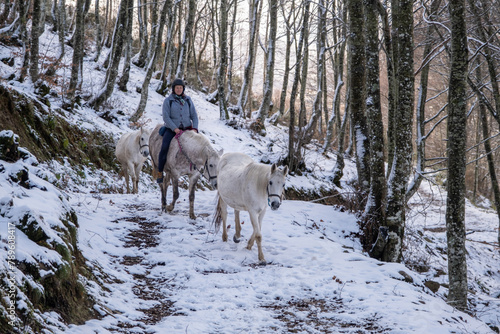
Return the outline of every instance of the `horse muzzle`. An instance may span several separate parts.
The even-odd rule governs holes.
[[[217,189],[217,178],[215,177],[216,178],[212,178],[210,181],[210,183],[213,189]]]
[[[281,204],[280,201],[274,201],[270,202],[270,204],[271,210],[276,211],[274,210],[278,210]]]
[[[270,195],[268,198],[268,204],[272,211],[278,210],[281,204],[281,197],[277,195]]]

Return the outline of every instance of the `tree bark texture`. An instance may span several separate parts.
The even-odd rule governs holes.
[[[76,16],[75,31],[73,37],[73,55],[71,67],[71,77],[68,90],[68,96],[72,101],[75,96],[77,87],[79,80],[79,76],[83,74],[80,72],[81,64],[83,61],[83,48],[84,26],[84,10],[85,0],[77,0],[76,7]]]
[[[42,13],[41,10],[41,5],[42,0],[33,0],[32,23],[30,45],[30,75],[34,84],[39,79],[39,71],[38,67],[39,57],[39,38],[41,33],[40,30],[40,22]]]
[[[448,164],[446,222],[447,230],[448,260],[449,292],[447,301],[452,306],[464,311],[467,307],[467,271],[465,239],[465,181],[466,159],[466,143],[467,99],[466,80],[468,67],[467,58],[468,54],[466,25],[465,20],[465,0],[454,0],[449,3],[449,8],[451,23],[451,64],[449,84],[448,107]]]
[[[264,125],[264,121],[268,116],[270,107],[272,100],[274,77],[275,58],[276,50],[276,38],[277,32],[278,0],[270,0],[269,4],[270,8],[270,17],[269,34],[267,52],[267,60],[265,74],[266,72],[266,79],[264,83],[264,93],[261,104],[259,110],[259,116],[262,122],[262,125]]]
[[[370,181],[368,199],[365,206],[364,217],[363,233],[365,240],[365,246],[371,247],[375,243],[380,226],[385,226],[385,211],[386,187],[384,153],[384,128],[382,118],[382,114],[380,96],[380,85],[379,78],[380,74],[379,63],[379,44],[378,13],[376,4],[376,0],[365,0],[366,36],[366,57],[367,61],[366,72],[366,84],[367,90],[366,109],[369,139],[369,163]]]
[[[218,89],[219,111],[219,116],[221,120],[225,120],[229,118],[226,101],[225,91],[228,60],[228,55],[227,51],[228,44],[227,37],[228,21],[227,0],[221,0],[220,7],[219,41],[219,49],[220,55],[219,60],[219,64],[217,76]]]
[[[388,242],[384,250],[383,261],[397,262],[401,261],[406,211],[406,195],[407,183],[411,168],[412,152],[412,128],[414,96],[413,51],[414,46],[413,39],[413,1],[407,0],[393,0],[393,27],[397,32],[394,36],[393,58],[395,72],[395,99],[397,107],[394,111],[394,155],[388,180],[387,210]]]
[[[365,69],[366,63],[365,50],[363,0],[353,0],[348,2],[349,18],[349,61],[348,59],[350,74],[350,98],[348,102],[350,106],[351,124],[354,131],[354,139],[356,143],[356,164],[358,175],[358,183],[362,191],[367,193],[369,189],[370,178],[368,130],[365,114],[366,83],[365,76]]]

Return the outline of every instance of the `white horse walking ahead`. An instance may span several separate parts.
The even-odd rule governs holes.
[[[146,161],[149,154],[149,138],[151,131],[140,127],[142,129],[131,132],[125,133],[119,140],[116,146],[115,154],[118,160],[121,164],[126,183],[127,193],[130,193],[129,180],[129,175],[132,181],[133,193],[138,193],[138,185],[140,172],[145,161]]]
[[[227,153],[222,156],[219,163],[218,172],[218,184],[217,188],[218,198],[217,210],[214,219],[216,228],[220,227],[221,218],[223,223],[223,228],[222,241],[227,242],[227,230],[226,226],[227,214],[227,206],[233,207],[235,216],[235,234],[233,238],[234,242],[238,243],[241,236],[240,211],[248,211],[253,228],[253,233],[248,241],[247,249],[251,249],[256,240],[258,248],[258,257],[260,264],[266,264],[261,245],[262,237],[261,230],[262,222],[268,204],[272,210],[276,210],[281,206],[283,192],[288,171],[288,167],[278,168],[275,163],[272,166],[254,162],[253,158],[241,153]]]

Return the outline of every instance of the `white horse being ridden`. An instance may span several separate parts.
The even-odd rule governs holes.
[[[192,131],[185,131],[178,135],[171,141],[164,170],[165,176],[160,186],[161,192],[161,203],[162,211],[172,211],[179,196],[178,181],[181,176],[189,175],[189,215],[191,219],[196,219],[194,212],[195,188],[198,179],[203,175],[209,182],[213,188],[217,188],[217,167],[222,150],[218,151],[213,148],[208,140],[203,134]],[[158,172],[158,166],[159,154],[162,144],[162,138],[158,132],[161,126],[160,124],[154,129],[150,138],[151,155],[153,168],[153,176],[155,179],[161,176]],[[173,198],[171,204],[167,206],[166,194],[170,182],[172,182],[173,194]]]
[[[216,227],[219,227],[222,219],[223,225],[223,231],[222,238],[225,243],[227,240],[227,230],[226,226],[227,214],[227,206],[234,208],[236,230],[233,240],[238,243],[241,236],[241,228],[239,212],[246,211],[249,213],[254,232],[248,241],[247,249],[251,249],[256,240],[258,248],[258,257],[260,264],[266,264],[261,244],[262,238],[261,230],[263,218],[265,214],[267,206],[270,206],[272,210],[276,210],[280,207],[285,183],[288,172],[288,167],[278,168],[276,164],[268,165],[257,163],[247,155],[240,153],[227,153],[222,156],[219,163],[218,172],[218,184],[217,188],[218,198],[217,210],[214,219]]]
[[[118,160],[121,164],[126,183],[127,193],[130,193],[129,180],[129,175],[132,181],[133,193],[138,193],[138,184],[140,171],[149,154],[149,138],[151,131],[140,127],[142,129],[131,132],[125,133],[119,140],[116,146],[115,154]]]

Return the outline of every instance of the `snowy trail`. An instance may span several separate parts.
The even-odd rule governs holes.
[[[104,317],[79,326],[71,325],[66,333],[240,333],[405,333],[448,333],[464,327],[464,316],[472,332],[489,333],[480,322],[465,315],[458,316],[444,301],[425,292],[419,277],[400,264],[383,264],[364,255],[356,238],[357,228],[354,216],[336,211],[331,207],[299,201],[284,201],[280,210],[267,212],[263,225],[263,249],[269,264],[259,267],[256,248],[247,251],[246,242],[251,233],[251,224],[242,224],[242,243],[222,242],[220,234],[213,235],[211,223],[215,191],[196,191],[195,220],[189,220],[187,193],[181,189],[181,197],[173,214],[159,213],[159,195],[155,190],[134,195],[72,195],[73,205],[78,212],[80,224],[79,238],[83,253],[95,269],[104,288],[95,285],[89,289],[98,297],[99,310]],[[414,283],[407,283],[401,271],[407,272]],[[249,222],[248,215],[242,214],[242,221]],[[234,231],[233,226],[228,232],[231,238]]]

